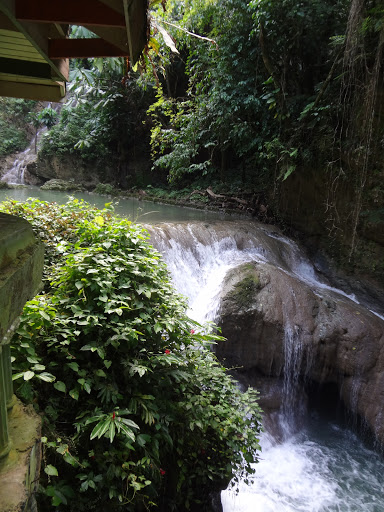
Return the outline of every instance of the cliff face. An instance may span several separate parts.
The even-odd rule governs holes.
[[[384,187],[384,152],[376,169],[372,169],[363,192],[362,203],[358,213],[358,221],[355,230],[353,218],[355,214],[357,186],[354,180],[346,176],[338,176],[326,169],[300,168],[283,183],[278,200],[279,215],[286,224],[299,232],[303,241],[314,255],[320,249],[331,257],[338,267],[349,274],[358,275],[362,278],[370,280],[380,286],[384,286],[384,211],[383,207]]]
[[[151,163],[148,155],[140,153],[136,155],[131,155],[127,160],[121,161],[116,157],[116,158],[107,162],[105,161],[94,160],[90,161],[84,160],[73,154],[46,156],[38,155],[37,161],[27,167],[26,182],[32,185],[41,185],[47,181],[53,179],[58,179],[82,185],[85,189],[92,190],[100,183],[109,183],[120,188],[128,188],[140,183],[145,184],[151,176],[150,171]]]
[[[344,295],[337,294],[330,288],[322,288],[320,293],[296,277],[279,268],[266,263],[247,263],[228,272],[221,296],[219,315],[222,333],[229,341],[218,344],[216,354],[230,366],[241,367],[243,372],[290,382],[314,382],[318,384],[333,384],[337,387],[340,399],[353,414],[363,418],[380,442],[384,442],[384,329],[384,320]]]
[[[281,185],[279,193],[275,195],[273,201],[283,222],[302,233],[306,243],[314,252],[319,248],[326,251],[342,269],[350,273],[371,279],[384,286],[384,138],[384,76],[381,62],[384,49],[384,40],[382,36],[376,50],[371,56],[366,68],[360,70],[357,58],[350,63],[352,76],[340,79],[340,98],[345,98],[344,104],[340,99],[336,116],[323,139],[321,133],[313,134],[314,139],[307,137],[313,146],[318,146],[318,163],[298,165],[296,169]],[[355,26],[356,34],[362,35]]]

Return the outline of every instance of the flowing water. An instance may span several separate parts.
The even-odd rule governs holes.
[[[34,152],[30,146],[24,151],[19,153],[12,166],[1,178],[1,180],[9,184],[14,184],[19,185],[24,183],[24,175],[26,170],[27,164],[35,158]]]
[[[384,512],[384,461],[378,453],[366,447],[358,437],[334,418],[328,420],[314,410],[310,412],[306,422],[299,431],[295,426],[293,401],[299,384],[298,377],[302,354],[299,335],[286,317],[285,337],[284,400],[283,409],[277,419],[282,437],[278,442],[269,432],[263,433],[261,439],[262,452],[260,462],[254,466],[256,471],[252,484],[241,483],[238,489],[230,488],[222,493],[223,512]],[[149,226],[152,242],[163,254],[173,278],[176,288],[189,298],[190,316],[201,322],[215,319],[223,280],[228,270],[246,261],[270,262],[289,274],[314,287],[319,295],[325,293],[356,302],[357,298],[333,287],[321,280],[312,265],[294,242],[282,236],[269,227],[241,222],[202,224],[195,223]]]
[[[285,333],[285,351],[286,355],[284,391],[286,402],[280,417],[281,428],[284,434],[278,442],[266,431],[261,438],[262,452],[252,484],[241,483],[238,490],[229,488],[222,493],[223,512],[384,512],[384,462],[380,455],[364,445],[360,439],[341,423],[314,410],[309,413],[306,424],[299,431],[292,428],[289,398],[299,384],[295,376],[300,365],[300,338],[287,317]],[[335,294],[347,301],[359,301],[355,296],[336,289],[320,279],[312,265],[294,242],[286,238],[273,228],[246,221],[223,221],[222,215],[136,201],[119,201],[116,212],[149,224],[152,244],[163,254],[176,288],[188,298],[191,316],[201,322],[214,319],[217,313],[221,285],[228,270],[246,261],[269,262],[314,288],[317,294]],[[65,201],[66,194],[34,190],[33,196],[50,201]],[[7,195],[22,200],[31,195],[31,191],[23,190],[0,191],[0,201]],[[74,194],[102,207],[107,199],[85,194]]]
[[[38,131],[36,135],[33,139],[30,144],[24,151],[17,153],[14,161],[12,166],[8,169],[0,179],[8,184],[13,185],[24,185],[24,177],[28,164],[35,162],[37,157],[36,152],[42,134],[46,131],[45,127]]]

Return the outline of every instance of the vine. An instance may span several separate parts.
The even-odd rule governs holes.
[[[381,74],[381,63],[383,54],[384,34],[384,11],[371,6],[369,0],[352,0],[346,30],[342,62],[339,101],[339,118],[335,133],[335,142],[338,155],[330,165],[331,169],[327,205],[329,230],[331,234],[338,230],[349,236],[348,261],[351,261],[356,248],[360,217],[363,206],[372,158],[375,152],[375,117]],[[340,183],[347,181],[352,184],[352,207],[347,220],[350,229],[340,225],[342,221],[337,206]]]

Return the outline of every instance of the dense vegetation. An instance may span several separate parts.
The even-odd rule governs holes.
[[[169,0],[165,13],[161,7],[153,13],[158,27],[164,27],[172,34],[180,54],[152,43],[145,57],[149,69],[155,71],[156,81],[134,70],[127,73],[122,62],[115,60],[109,65],[80,61],[74,74],[77,102],[72,98],[44,146],[43,153],[63,154],[77,151],[81,158],[90,159],[103,158],[107,161],[113,154],[124,160],[133,144],[132,140],[136,137],[142,140],[145,108],[150,106],[146,132],[151,131],[151,145],[155,171],[163,169],[171,182],[184,184],[208,175],[210,179],[256,187],[271,187],[271,182],[287,179],[297,167],[310,164],[327,165],[335,138],[341,137],[342,94],[352,96],[364,81],[364,73],[371,71],[380,43],[383,13],[378,3],[371,0],[305,1],[287,0],[277,2],[270,0],[256,0],[248,3],[241,0],[201,1],[190,0],[181,8],[180,3]],[[355,61],[347,63],[348,40],[357,36]],[[351,84],[347,73],[354,73],[360,59],[365,59],[366,71],[361,67],[355,81]],[[358,35],[347,21],[358,15]],[[154,87],[157,91],[154,102]]]
[[[33,132],[31,126],[28,126],[25,121],[28,114],[35,106],[35,102],[21,99],[7,98],[0,98],[0,157],[20,151],[26,148]]]
[[[210,510],[210,496],[227,485],[232,476],[247,475],[253,472],[250,464],[257,460],[260,418],[255,391],[241,392],[211,352],[210,347],[217,337],[208,326],[200,326],[186,317],[184,300],[173,291],[166,268],[159,255],[147,242],[148,235],[140,226],[114,216],[109,207],[101,211],[73,199],[63,206],[32,200],[25,203],[10,201],[1,204],[0,210],[29,219],[36,233],[46,245],[45,292],[26,304],[13,344],[15,383],[18,394],[35,405],[44,415],[44,463],[43,494],[38,510],[118,510],[135,511],[153,509],[161,511]]]
[[[169,0],[165,12],[161,5],[151,11],[154,33],[140,63],[134,69],[128,69],[123,59],[73,61],[71,93],[58,121],[44,141],[41,157],[57,156],[63,160],[69,155],[76,155],[94,173],[96,164],[114,168],[113,185],[124,188],[158,183],[180,189],[214,184],[217,190],[225,185],[230,191],[239,188],[264,193],[278,210],[280,188],[295,172],[310,169],[328,170],[327,180],[342,185],[344,178],[354,185],[352,203],[357,205],[351,219],[351,227],[355,231],[370,188],[376,188],[375,176],[366,170],[377,167],[378,152],[381,148],[380,107],[377,103],[382,85],[381,60],[383,44],[383,9],[379,0],[283,0],[253,0],[249,3],[242,0],[189,0],[183,3]],[[340,227],[333,222],[338,211],[331,184],[329,190],[329,229],[336,232]],[[152,153],[152,174],[131,171],[138,158],[150,159]],[[173,37],[179,53],[165,35],[164,28]]]
[[[311,146],[300,131],[304,124],[303,113],[309,111],[335,57],[333,47],[328,45],[329,37],[344,33],[347,2],[307,1],[302,2],[290,1],[279,2],[259,0],[248,4],[239,0],[227,0],[223,3],[214,2],[192,3],[186,12],[178,14],[178,22],[199,33],[203,32],[215,39],[217,46],[183,38],[184,51],[188,53],[186,70],[189,80],[184,100],[169,98],[160,91],[158,102],[151,109],[157,122],[152,134],[152,147],[156,158],[154,167],[167,167],[171,181],[185,179],[185,175],[209,174],[213,180],[219,178],[223,181],[237,181],[244,185],[266,186],[277,179],[286,179],[302,158],[311,159]],[[311,111],[311,127],[319,114],[318,109]],[[329,105],[320,105],[322,110],[329,109]]]
[[[76,62],[74,93],[58,125],[46,140],[43,153],[65,156],[74,153],[88,163],[89,172],[95,172],[95,161],[114,166],[113,185],[123,188],[153,185],[191,192],[211,186],[218,192],[255,195],[269,208],[275,221],[289,219],[297,227],[327,238],[327,249],[332,250],[333,241],[341,248],[338,258],[345,266],[356,263],[364,271],[370,271],[362,256],[363,245],[374,256],[376,250],[371,239],[361,244],[358,237],[373,230],[384,220],[378,197],[382,192],[383,167],[382,121],[384,14],[380,0],[282,0],[254,0],[247,2],[240,0],[188,0],[183,3],[169,0],[165,12],[161,6],[152,11],[154,34],[139,65],[128,71],[123,61],[116,60],[110,65],[89,61]],[[303,191],[308,203],[299,206],[296,220],[292,215],[298,188]],[[149,146],[152,157],[152,173],[149,165],[137,174],[135,161],[140,157],[149,162]],[[299,215],[307,217],[311,209],[315,214],[307,221],[313,225],[303,226]],[[378,263],[374,266],[384,280],[384,268]],[[178,50],[165,33],[165,29],[171,34]],[[102,172],[99,177],[102,182],[106,179]]]

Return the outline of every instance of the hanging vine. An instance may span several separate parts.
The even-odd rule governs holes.
[[[341,228],[341,220],[337,210],[337,199],[339,192],[340,179],[343,177],[353,185],[352,200],[353,206],[347,219],[343,219],[348,225],[343,227],[342,231],[349,236],[349,246],[348,257],[350,262],[356,248],[360,214],[362,210],[372,157],[375,152],[375,113],[377,109],[378,90],[380,85],[384,38],[384,9],[375,7],[369,0],[352,0],[349,15],[344,45],[339,102],[339,119],[335,134],[335,146],[339,155],[332,164],[333,171],[331,174],[327,204],[329,229],[331,233]],[[371,23],[374,16],[376,23]]]

